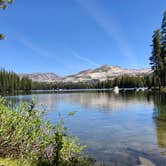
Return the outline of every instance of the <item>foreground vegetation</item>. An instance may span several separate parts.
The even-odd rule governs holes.
[[[19,105],[11,109],[11,105],[5,101],[2,97],[0,100],[0,163],[5,162],[11,163],[19,165],[39,165],[50,166],[54,165],[56,166],[77,165],[81,166],[82,165],[91,165],[92,163],[91,161],[81,157],[82,152],[85,147],[80,145],[78,139],[73,137],[67,133],[66,129],[63,126],[63,121],[61,120],[59,124],[52,125],[49,121],[44,120],[45,111],[35,110],[34,100],[29,104],[24,102]]]

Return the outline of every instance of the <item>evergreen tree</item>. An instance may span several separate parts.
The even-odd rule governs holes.
[[[166,86],[166,12],[165,10],[163,17],[161,29],[161,55],[163,63],[162,68],[162,82],[163,86]]]
[[[162,45],[165,49],[166,47],[166,10],[163,15],[162,25],[161,29],[162,37],[161,41],[162,39]]]
[[[4,69],[1,69],[0,72],[0,92],[3,93],[12,92],[20,90],[27,91],[31,90],[32,86],[32,81],[27,77],[23,77],[21,80],[20,78],[17,74],[11,71],[9,71],[9,72]]]
[[[160,87],[161,83],[161,71],[163,67],[162,59],[161,54],[161,42],[160,44],[161,39],[161,35],[160,30],[155,30],[157,31],[154,31],[153,37],[153,41],[152,48],[153,46],[152,52],[152,56],[150,58],[150,64],[152,68],[153,72],[153,74],[155,81],[155,86],[156,86]]]
[[[166,10],[163,15],[162,26],[161,25],[161,30],[157,30],[155,32],[154,30],[153,41],[152,48],[153,46],[152,52],[152,56],[150,58],[150,63],[152,67],[153,73],[153,78],[154,86],[166,86]]]

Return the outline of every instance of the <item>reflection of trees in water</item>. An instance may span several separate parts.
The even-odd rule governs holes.
[[[157,138],[159,147],[162,148],[166,148],[166,94],[159,94],[159,93],[154,95],[154,119],[156,126]]]
[[[117,111],[122,110],[127,107],[129,106],[144,105],[152,105],[153,103],[151,99],[148,95],[149,94],[141,93],[136,93],[132,92],[128,93],[127,92],[118,94],[117,96],[116,94],[109,92],[103,92],[96,93],[98,92],[95,92],[91,93],[79,93],[71,94],[66,98],[64,98],[64,100],[70,103],[76,104],[77,103],[83,106],[83,107],[92,108],[97,108],[109,111]]]
[[[158,120],[162,120],[166,122],[166,94],[160,94],[158,93],[154,95],[154,119]]]
[[[7,97],[7,99],[10,103],[11,106],[19,105],[22,102],[26,102],[30,103],[34,97],[35,99],[36,107],[40,109],[40,108],[44,108],[48,110],[53,109],[55,109],[57,104],[61,99],[60,95],[52,94],[36,94],[32,95],[28,95],[20,96],[15,96]]]
[[[45,106],[47,110],[53,109],[55,110],[58,103],[63,102],[61,103],[66,102],[72,104],[79,104],[84,107],[86,107],[90,109],[93,108],[97,108],[109,111],[109,110],[114,111],[122,110],[123,109],[129,106],[135,106],[140,104],[143,105],[152,105],[153,103],[152,98],[148,93],[144,93],[138,92],[140,93],[134,92],[130,92],[128,93],[126,92],[115,95],[114,93],[108,92],[85,92],[87,93],[81,92],[76,92],[78,93],[74,93],[54,94],[43,94],[29,95],[25,96],[11,97],[10,100],[11,102],[16,104],[19,103],[24,100],[30,102],[32,98],[32,96],[36,96],[37,100],[37,106],[41,105]]]
[[[9,105],[12,109],[15,109],[19,104],[20,106],[21,102],[26,102],[30,103],[32,99],[31,97],[23,96],[8,96],[10,97],[6,97],[7,101],[8,101]]]
[[[161,120],[156,120],[156,126],[157,136],[158,144],[160,148],[166,148],[166,122],[160,121]]]

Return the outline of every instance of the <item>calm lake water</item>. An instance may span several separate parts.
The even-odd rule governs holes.
[[[94,158],[98,161],[102,161],[113,166],[136,166],[139,162],[139,156],[150,160],[158,166],[166,166],[166,95],[162,95],[143,92],[135,92],[115,94],[110,92],[75,92],[73,93],[57,93],[43,94],[23,95],[8,97],[13,103],[18,103],[23,100],[29,102],[34,96],[37,97],[37,107],[43,107],[47,109],[46,118],[50,120],[53,123],[57,122],[59,115],[64,118],[70,111],[77,111],[75,116],[65,119],[65,125],[71,134],[80,138],[80,142],[88,147],[84,153]]]

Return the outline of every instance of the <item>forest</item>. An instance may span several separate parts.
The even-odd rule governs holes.
[[[1,69],[0,72],[0,93],[9,93],[17,91],[27,91],[31,90],[32,82],[29,78],[25,77],[20,78],[17,74],[12,71],[8,71],[4,69]]]
[[[150,88],[155,86],[155,81],[154,77],[150,75],[148,76],[128,76],[126,75],[114,78],[114,79],[104,81],[100,81],[94,80],[87,82],[74,82],[76,83],[70,82],[54,82],[50,83],[42,82],[34,82],[26,76],[21,77],[17,74],[12,71],[8,71],[4,69],[0,69],[0,93],[4,93],[23,92],[27,92],[31,90],[50,90],[69,89],[108,89],[117,86],[120,88],[133,88],[144,87],[148,87]]]

